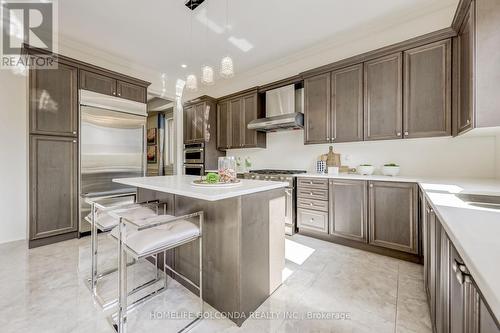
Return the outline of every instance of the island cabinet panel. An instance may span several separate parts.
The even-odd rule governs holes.
[[[92,91],[103,94],[109,95],[116,96],[116,83],[117,83],[116,79],[100,74],[84,70],[80,70],[80,88],[86,90]]]
[[[335,179],[329,181],[329,194],[330,210],[329,219],[330,227],[329,232],[336,236],[350,239],[366,243],[368,241],[367,222],[367,184],[365,181],[351,180],[343,180]]]
[[[30,69],[29,87],[30,101],[29,107],[30,115],[30,134],[36,134],[70,136],[77,136],[78,128],[78,93],[77,68],[59,62],[57,69]]]
[[[146,88],[144,87],[133,84],[123,81],[118,80],[116,84],[117,88],[117,96],[126,99],[142,103],[146,103]]]
[[[351,142],[363,140],[363,64],[360,64],[332,72],[331,77],[331,127],[332,131],[331,138],[332,142]]]
[[[405,183],[369,181],[369,226],[370,230],[369,243],[373,245],[415,254],[418,254],[417,211],[417,186],[413,183]]]
[[[404,52],[404,112],[403,116],[404,126],[403,137],[408,138],[446,136],[451,135],[451,39],[446,40],[411,49]]]
[[[229,101],[221,101],[223,102],[218,102],[217,107],[217,148],[222,150],[230,148],[231,136],[231,119],[229,111]]]
[[[30,177],[29,181],[30,199],[30,247],[32,241],[47,237],[76,232],[78,224],[78,146],[76,138],[66,137],[45,136],[31,135],[30,140]]]
[[[331,139],[330,105],[331,97],[331,77],[330,73],[327,73],[304,79],[304,144],[329,143]]]
[[[364,140],[370,140],[395,139],[402,138],[402,53],[398,53],[365,62],[364,67]]]

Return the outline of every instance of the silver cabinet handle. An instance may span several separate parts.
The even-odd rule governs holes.
[[[75,131],[73,131],[72,134],[77,134],[77,132]]]
[[[369,187],[372,188],[373,188],[373,184],[369,184]]]
[[[409,134],[409,132],[405,131],[404,134],[406,136],[410,135]]]
[[[470,119],[467,119],[466,122],[467,125],[470,124]]]
[[[73,143],[77,143],[77,140],[73,140]]]
[[[397,132],[397,136],[401,136],[401,132]]]
[[[310,222],[314,222],[314,218],[312,218],[311,217]]]
[[[459,284],[462,285],[465,281],[464,274],[463,276],[462,272],[458,271],[459,272],[456,272],[455,276]]]
[[[308,204],[311,206],[313,206],[313,203]]]
[[[335,137],[331,139],[332,142],[335,141]]]
[[[330,138],[328,137],[325,139],[328,141],[330,141]]]

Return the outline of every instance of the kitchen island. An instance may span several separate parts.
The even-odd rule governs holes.
[[[203,241],[203,298],[209,304],[240,326],[281,283],[285,260],[284,255],[285,188],[288,183],[241,179],[241,184],[231,187],[208,188],[195,186],[191,183],[199,176],[178,176],[140,177],[136,178],[114,179],[114,182],[138,188],[138,202],[157,200],[167,203],[167,214],[178,216],[204,210]],[[169,265],[198,284],[198,242],[181,246],[164,254]],[[195,292],[192,287],[184,283],[186,287]],[[182,283],[182,279],[177,280]]]

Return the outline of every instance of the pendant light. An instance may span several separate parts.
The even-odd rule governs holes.
[[[230,78],[234,76],[234,67],[232,58],[228,55],[223,58],[222,58],[220,66],[220,76],[224,78]],[[229,25],[228,24],[228,0],[226,0],[226,24],[225,28],[228,29]]]
[[[186,81],[185,88],[189,91],[193,91],[193,92],[198,90],[198,85],[197,78],[195,74],[189,74],[186,79]],[[191,13],[190,22],[190,46],[191,52],[190,52],[192,55],[192,44],[193,26],[193,22],[192,15]],[[192,7],[192,2],[191,5]]]
[[[201,82],[202,84],[207,85],[213,85],[214,83],[214,72],[213,68],[209,65],[203,65],[201,71],[202,71]],[[205,40],[206,47],[208,50],[208,3],[207,5],[206,12],[205,17],[206,15],[206,21],[205,26],[206,24],[206,30],[205,35],[206,33]]]

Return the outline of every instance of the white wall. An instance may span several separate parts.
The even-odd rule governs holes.
[[[433,138],[402,140],[380,141],[333,144],[334,151],[341,154],[342,164],[354,167],[364,163],[368,163],[377,166],[393,162],[401,165],[401,176],[457,177],[494,178],[499,174],[497,165],[500,154],[498,147],[500,140],[493,136],[483,137]],[[303,145],[303,130],[283,132],[268,133],[266,149],[229,150],[227,154],[239,157],[250,157],[253,164],[252,168],[300,169],[314,172],[317,157],[328,152],[329,144],[315,145]]]
[[[0,186],[0,243],[14,240],[25,239],[27,234],[27,150],[27,140],[26,77],[14,74],[10,71],[1,69],[0,74]]]

